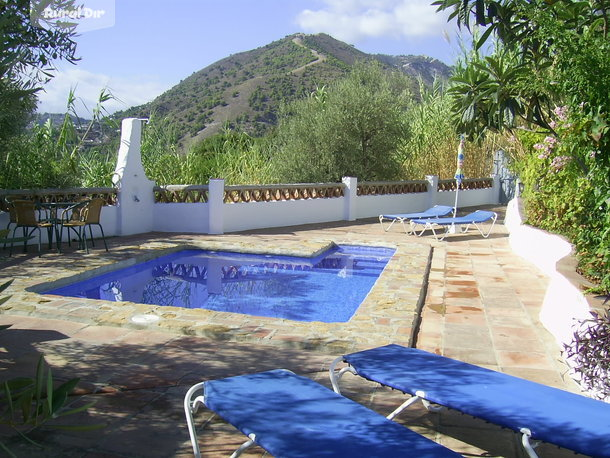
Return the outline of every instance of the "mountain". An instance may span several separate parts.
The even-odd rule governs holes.
[[[398,69],[413,77],[413,88],[417,86],[416,78],[420,77],[428,85],[437,77],[445,79],[450,76],[450,67],[437,60],[422,56],[395,56],[367,54],[326,34],[309,35],[298,33],[253,50],[232,55],[196,72],[149,103],[114,114],[118,117],[146,117],[154,113],[160,116],[165,116],[175,123],[184,145],[217,133],[226,125],[239,128],[254,135],[262,135],[272,126],[276,124],[278,109],[281,103],[297,99],[311,93],[318,87],[329,84],[347,74],[354,63],[360,60],[377,60],[390,69]]]
[[[65,114],[61,113],[46,113],[37,113],[34,115],[30,125],[31,126],[35,124],[41,125],[45,124],[49,120],[53,127],[57,128],[61,126],[64,122]],[[85,125],[89,124],[90,120],[74,116],[75,115],[69,115],[72,121],[76,126]]]

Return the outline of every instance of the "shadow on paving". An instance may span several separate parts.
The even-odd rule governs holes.
[[[192,456],[183,410],[183,399],[188,387],[199,381],[267,370],[282,367],[311,378],[329,387],[327,367],[335,356],[256,345],[211,341],[195,337],[177,337],[156,332],[110,329],[109,343],[104,343],[101,333],[92,332],[86,340],[87,331],[95,328],[83,326],[79,331],[71,324],[73,332],[60,332],[51,330],[9,329],[0,334],[0,346],[6,350],[1,361],[0,378],[32,375],[39,355],[43,353],[56,378],[62,380],[80,376],[79,392],[83,396],[74,397],[72,402],[74,407],[93,400],[97,403],[86,412],[67,418],[65,423],[83,425],[105,423],[105,428],[86,432],[50,431],[37,432],[31,436],[42,444],[41,448],[0,437],[17,456],[38,457],[149,457]],[[516,436],[511,432],[453,411],[435,413],[426,411],[420,404],[399,416],[397,421],[468,456],[494,456],[517,457],[521,455]],[[196,416],[199,442],[206,457],[229,456],[244,440],[244,436],[209,411],[202,409]],[[341,384],[346,396],[386,416],[405,399],[403,394],[347,374]],[[540,450],[540,457],[575,457],[572,453],[543,444]],[[262,456],[266,453],[259,448],[252,448],[245,456]]]
[[[199,381],[283,367],[304,375],[319,373],[328,365],[330,357],[269,347],[208,341],[200,338],[168,336],[167,342],[156,344],[139,344],[120,342],[109,344],[93,343],[70,337],[55,331],[20,329],[8,329],[0,334],[0,346],[6,349],[1,361],[0,380],[21,376],[33,376],[39,355],[43,353],[56,379],[64,381],[77,376],[81,379],[77,390],[85,396],[75,397],[72,402],[74,407],[93,400],[97,403],[86,412],[64,418],[60,424],[76,424],[80,425],[106,423],[106,428],[85,432],[55,431],[36,432],[32,437],[43,445],[43,450],[11,440],[7,441],[7,431],[0,431],[2,441],[18,456],[175,456],[183,453],[188,456],[191,452],[183,409],[184,394],[191,385]],[[235,438],[231,441],[222,443],[222,448],[230,448],[236,440],[241,443],[243,437],[228,426],[227,432]],[[217,443],[223,437],[213,438]],[[139,334],[131,331],[131,337]]]

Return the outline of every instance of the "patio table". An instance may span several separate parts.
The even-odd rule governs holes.
[[[39,209],[47,210],[47,217],[43,219],[48,222],[52,223],[53,227],[48,234],[49,239],[48,241],[50,249],[52,246],[53,233],[55,235],[56,245],[58,252],[61,252],[61,233],[62,221],[64,221],[64,215],[69,211],[85,205],[89,200],[83,200],[76,202],[72,201],[58,202],[38,202],[37,205]],[[58,215],[58,210],[61,210],[61,214]]]

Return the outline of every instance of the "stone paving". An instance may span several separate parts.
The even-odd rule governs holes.
[[[432,251],[428,244],[412,241],[402,233],[388,235],[380,231],[370,232],[338,229],[307,230],[301,235],[286,234],[281,231],[221,236],[191,236],[160,234],[149,234],[143,237],[122,238],[109,253],[97,250],[87,255],[80,252],[49,253],[5,268],[0,277],[13,278],[14,282],[6,292],[13,295],[10,302],[0,307],[0,312],[56,319],[66,319],[88,324],[138,328],[143,327],[133,320],[134,316],[150,316],[160,319],[146,328],[221,340],[261,342],[284,347],[327,351],[338,353],[390,343],[411,344],[422,304],[424,287]],[[373,246],[388,246],[397,250],[374,287],[348,323],[301,322],[198,309],[154,306],[129,302],[115,302],[37,294],[76,280],[80,280],[118,266],[123,267],[183,248],[199,248],[243,252],[257,252],[310,257],[328,249],[333,243],[362,244]],[[23,275],[27,271],[35,271],[36,275]]]
[[[11,324],[11,328],[0,333],[0,379],[31,375],[41,353],[59,380],[80,377],[75,405],[93,400],[97,404],[76,418],[77,424],[107,424],[103,429],[88,432],[44,431],[34,434],[42,449],[10,439],[6,442],[17,456],[45,456],[87,457],[192,456],[182,409],[182,398],[190,385],[202,380],[283,367],[328,385],[328,364],[342,352],[396,341],[571,391],[579,391],[567,376],[555,339],[543,329],[537,318],[548,280],[532,266],[511,253],[505,229],[499,223],[488,240],[474,234],[454,234],[442,242],[405,235],[397,226],[386,234],[371,220],[352,223],[316,225],[264,230],[218,236],[151,234],[141,237],[112,238],[110,254],[95,248],[89,256],[79,252],[46,253],[40,258],[22,254],[0,262],[0,279],[16,278],[10,292],[14,295],[0,310],[0,324]],[[91,268],[99,268],[180,244],[267,249],[313,254],[332,242],[395,246],[398,252],[352,323],[340,325],[306,324],[277,320],[222,316],[210,312],[200,316],[128,303],[117,304],[43,296],[25,289],[40,283],[57,281]],[[467,456],[522,456],[517,437],[511,432],[452,411],[435,413],[416,407],[400,416],[399,422]],[[244,441],[243,436],[205,409],[197,417],[205,457],[227,456]],[[402,402],[403,395],[346,374],[344,394],[385,415]],[[135,313],[172,313],[150,329],[140,329],[128,319]],[[572,453],[543,443],[538,450],[541,458],[576,456]],[[261,449],[253,448],[243,456],[265,456]],[[0,429],[1,442],[7,433]]]

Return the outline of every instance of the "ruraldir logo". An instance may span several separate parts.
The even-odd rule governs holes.
[[[33,24],[46,29],[53,27],[69,28],[73,28],[80,33],[114,26],[115,22],[115,0],[72,0],[32,0],[30,3],[30,17]]]

